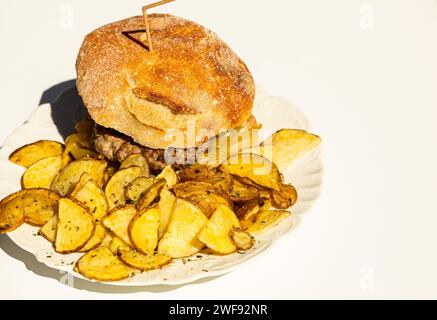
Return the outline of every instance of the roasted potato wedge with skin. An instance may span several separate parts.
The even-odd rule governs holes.
[[[153,254],[158,244],[158,231],[160,223],[160,210],[156,205],[155,207],[149,208],[144,211],[137,213],[130,223],[128,229],[130,238],[132,243],[137,250],[143,253],[148,254]]]
[[[158,180],[163,179],[165,180],[168,187],[170,188],[177,184],[179,180],[177,175],[170,165],[164,168],[160,174],[156,177],[156,181],[160,181]]]
[[[233,206],[232,201],[223,193],[215,188],[209,183],[202,182],[188,181],[189,182],[180,183],[174,186],[173,189],[176,196],[182,198],[191,202],[198,206],[207,217],[210,217],[217,207],[221,205],[228,205],[232,210]]]
[[[139,201],[136,206],[139,211],[142,211],[146,209],[157,199],[160,194],[161,190],[163,189],[166,184],[166,180],[162,179],[158,180],[156,180],[156,181],[150,188],[146,190]]]
[[[131,267],[138,269],[142,271],[149,271],[161,268],[169,264],[172,260],[172,258],[164,255],[160,255],[144,254],[140,252],[133,251],[124,249],[120,249],[118,252],[118,256],[120,260]]]
[[[131,273],[128,267],[118,259],[116,255],[110,251],[108,247],[102,246],[90,251],[80,258],[76,264],[75,270],[84,276],[89,279],[100,281],[118,281],[126,279],[130,277]]]
[[[62,168],[63,164],[62,156],[49,156],[51,157],[44,158],[36,162],[30,166],[22,176],[22,185],[23,189],[38,188],[44,188],[49,189],[53,180]]]
[[[231,190],[232,184],[232,177],[228,172],[224,172],[220,171],[216,168],[206,165],[194,164],[177,173],[181,182],[191,181],[204,182],[212,184],[216,188],[222,191],[227,193]]]
[[[233,227],[240,228],[240,223],[234,212],[226,206],[219,206],[210,219],[202,229],[197,238],[207,246],[207,247],[220,254],[229,254],[237,251],[237,247],[231,238],[230,233]]]
[[[240,220],[244,220],[248,219],[260,211],[260,202],[259,198],[257,198],[244,202],[236,207],[235,213]]]
[[[174,207],[176,202],[176,198],[171,191],[170,192],[167,188],[163,188],[160,194],[160,198],[158,206],[159,208],[160,213],[160,217],[159,219],[160,223],[158,231],[158,236],[160,240],[161,238],[166,231],[172,215],[174,210]]]
[[[67,195],[71,193],[83,174],[86,173],[99,185],[103,184],[102,183],[103,177],[107,164],[106,160],[99,160],[87,158],[82,159],[74,161],[61,170],[59,174],[54,179],[52,184],[51,189],[56,191],[63,196]]]
[[[275,208],[280,209],[287,209],[294,205],[297,201],[298,199],[298,195],[296,189],[291,185],[284,184],[280,184],[280,190],[278,191],[272,191],[272,204]]]
[[[17,164],[25,167],[29,167],[36,162],[44,158],[52,156],[59,156],[63,154],[64,149],[64,145],[58,142],[54,141],[45,140],[41,140],[24,146],[20,148],[15,151],[10,155],[9,160]]]
[[[22,194],[22,190],[3,199],[0,203],[0,234],[10,232],[16,229],[24,223],[24,210]]]
[[[137,177],[126,189],[126,197],[130,200],[137,203],[146,190],[150,188],[154,183],[154,178],[150,177]]]
[[[57,193],[47,189],[40,188],[36,189],[26,189],[22,191],[23,195],[23,204],[24,216],[25,222],[35,226],[41,226],[48,222],[56,213],[58,209],[58,201],[60,197]]]
[[[80,252],[86,252],[91,250],[97,247],[102,243],[105,238],[107,234],[106,228],[100,223],[96,222],[95,230],[92,236],[91,237],[86,243],[79,251]]]
[[[82,189],[87,182],[92,181],[93,181],[91,176],[87,173],[86,172],[82,174],[79,180],[76,184],[72,192],[71,191],[71,196],[73,196]]]
[[[240,154],[230,158],[227,163],[220,165],[220,170],[227,171],[232,174],[240,177],[247,178],[259,185],[274,190],[279,191],[279,185],[283,180],[282,176],[275,164],[266,158],[255,154]]]
[[[320,145],[321,141],[320,137],[302,130],[290,129],[282,129],[272,135],[272,136],[262,143],[260,147],[254,147],[250,152],[262,155],[276,164],[279,170],[283,171],[297,159],[309,151],[314,149]]]
[[[128,168],[133,166],[137,166],[141,168],[142,170],[141,176],[145,177],[149,176],[149,166],[147,160],[142,154],[138,153],[139,154],[133,154],[128,157],[122,162],[120,166],[120,170]]]
[[[107,228],[118,237],[120,238],[127,244],[131,247],[134,247],[130,239],[128,229],[131,221],[137,213],[135,206],[131,205],[127,206],[113,209],[103,220],[103,225]]]
[[[174,258],[179,258],[188,257],[200,251],[205,245],[197,239],[197,235],[207,222],[208,220],[201,210],[192,204],[182,199],[177,199],[176,201],[175,208],[166,232],[160,241],[158,247],[158,254],[168,256]]]
[[[239,179],[233,179],[233,183],[231,189],[228,193],[230,199],[237,202],[246,201],[258,198],[260,194],[260,193],[259,189],[253,186],[242,183]]]
[[[111,241],[108,247],[111,251],[112,252],[117,255],[120,249],[133,250],[133,249],[120,238],[116,236],[114,236]]]
[[[114,174],[107,184],[105,188],[105,194],[111,209],[116,207],[126,205],[127,199],[125,193],[126,188],[137,178],[141,175],[142,168],[137,166],[134,166],[121,170]]]
[[[107,200],[104,191],[92,180],[88,180],[79,190],[72,193],[72,196],[86,207],[87,207],[97,221],[101,220],[108,212],[109,208]]]
[[[291,215],[290,212],[281,210],[271,210],[267,211],[262,211],[255,215],[249,219],[241,222],[243,230],[248,232],[252,235],[255,236],[266,232],[286,219]]]
[[[82,206],[78,201],[71,198],[63,198],[59,200],[58,221],[55,244],[55,250],[60,253],[69,253],[74,252],[82,248],[94,234],[95,228],[95,219],[86,207]]]
[[[229,235],[232,240],[236,246],[239,250],[248,250],[253,247],[255,243],[255,239],[247,232],[243,231],[242,229],[233,227],[230,232]]]
[[[112,177],[118,170],[113,164],[108,164],[108,165],[104,172],[102,184],[102,187],[107,185],[107,184]]]
[[[58,221],[57,215],[54,215],[48,222],[43,225],[39,231],[39,234],[45,238],[47,240],[52,243],[54,243],[56,238],[56,233]]]

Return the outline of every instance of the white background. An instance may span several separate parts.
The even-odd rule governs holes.
[[[9,256],[10,244],[6,236],[0,236],[0,298],[124,298],[155,299],[356,298],[437,298],[437,150],[437,0],[268,0],[179,0],[158,10],[192,19],[216,31],[247,62],[257,81],[271,93],[293,100],[310,118],[312,131],[321,135],[324,141],[323,154],[325,170],[323,192],[311,211],[307,212],[298,228],[283,238],[262,256],[231,273],[208,282],[200,282],[181,287],[119,288],[93,286],[80,281],[72,288],[60,282],[62,275],[45,269],[38,274],[28,270],[22,262]],[[50,0],[28,1],[0,0],[0,97],[0,141],[22,123],[39,103],[42,93],[52,86],[75,77],[75,58],[84,35],[102,24],[139,13],[145,1],[71,0]]]

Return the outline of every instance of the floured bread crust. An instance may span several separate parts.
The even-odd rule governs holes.
[[[220,130],[227,130],[250,122],[251,113],[255,92],[254,81],[247,67],[241,60],[216,34],[193,22],[169,15],[152,14],[149,19],[154,50],[151,54],[141,42],[141,38],[144,33],[143,17],[138,16],[103,26],[86,36],[79,53],[76,65],[77,75],[77,88],[92,118],[99,124],[105,127],[114,129],[133,138],[135,142],[151,148],[164,149],[168,147],[187,148],[198,146],[210,137],[218,134]],[[191,129],[193,125],[202,138],[198,140],[180,138],[180,133]],[[178,133],[176,138],[174,128]]]

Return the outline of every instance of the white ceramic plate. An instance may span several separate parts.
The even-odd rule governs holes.
[[[320,190],[322,173],[322,166],[318,150],[314,150],[298,160],[284,172],[285,180],[296,187],[299,195],[299,201],[292,209],[293,215],[262,236],[257,238],[257,243],[252,249],[242,254],[238,253],[226,256],[215,256],[199,254],[190,259],[177,260],[169,266],[162,269],[136,275],[130,279],[110,284],[123,286],[174,285],[188,283],[206,277],[221,275],[230,271],[242,263],[247,261],[260,254],[271,246],[272,242],[291,229],[297,219],[293,218],[307,210],[318,196]],[[4,145],[0,150],[0,196],[4,197],[20,189],[20,179],[25,169],[8,161],[10,153],[25,144],[44,139],[62,141],[73,129],[74,124],[83,117],[84,109],[74,87],[62,93],[56,102],[39,106],[31,115],[28,121],[13,132],[5,141]],[[263,124],[262,136],[266,137],[276,130],[283,128],[292,128],[308,130],[308,122],[302,112],[287,100],[277,97],[268,96],[262,88],[258,88],[255,102],[254,113],[258,121]],[[77,253],[65,255],[56,253],[51,244],[42,237],[37,235],[39,229],[25,224],[8,235],[19,247],[35,255],[36,259],[47,266],[68,272],[77,277],[84,279],[84,277],[73,270],[74,264],[82,254]]]

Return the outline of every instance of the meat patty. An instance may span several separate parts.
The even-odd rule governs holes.
[[[168,165],[165,159],[166,150],[162,149],[154,149],[142,146],[134,142],[133,139],[114,130],[95,125],[92,139],[94,144],[95,150],[109,160],[113,162],[123,162],[129,155],[142,153],[148,161],[150,169],[154,172],[159,172]],[[180,168],[186,162],[187,152],[179,152],[175,149],[171,150],[167,150],[170,154],[175,163],[171,165],[176,168]]]

